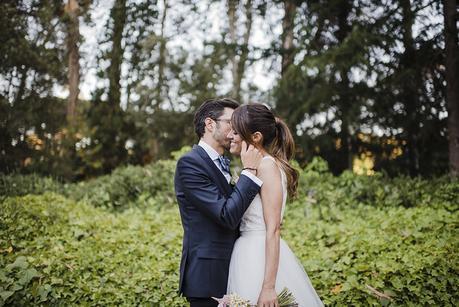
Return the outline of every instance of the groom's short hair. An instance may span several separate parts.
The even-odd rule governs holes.
[[[204,135],[205,129],[205,119],[209,117],[215,120],[219,118],[223,114],[224,108],[228,108],[235,109],[240,105],[236,100],[229,98],[213,98],[207,100],[199,107],[195,113],[194,118],[194,124],[195,132],[199,139]]]

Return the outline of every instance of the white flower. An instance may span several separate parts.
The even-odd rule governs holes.
[[[222,298],[211,297],[219,303],[218,307],[253,307],[257,305],[251,305],[249,300],[242,299],[237,293],[228,294],[223,296]],[[281,307],[296,307],[299,305],[295,301],[293,294],[285,287],[277,296],[279,305]]]
[[[249,307],[253,305],[250,305],[248,300],[245,300],[238,295],[234,293],[232,294],[228,294],[223,296],[223,298],[218,299],[220,298],[211,297],[219,303],[218,307]]]
[[[239,180],[239,176],[235,175],[234,175],[231,177],[230,184],[234,186],[234,184],[235,186],[238,180]]]

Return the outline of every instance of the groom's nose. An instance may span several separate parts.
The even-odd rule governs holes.
[[[229,130],[231,131],[227,134],[227,138],[232,139],[234,134],[233,135],[233,130]]]

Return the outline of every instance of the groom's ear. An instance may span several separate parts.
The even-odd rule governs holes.
[[[205,127],[208,129],[206,130],[213,131],[214,128],[213,127],[214,120],[209,117],[208,116],[205,120]]]

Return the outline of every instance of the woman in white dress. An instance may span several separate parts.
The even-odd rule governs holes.
[[[295,195],[298,184],[298,172],[288,163],[294,152],[294,144],[292,136],[286,124],[278,118],[265,106],[261,104],[250,104],[241,106],[235,110],[232,116],[232,130],[229,135],[232,141],[230,150],[232,154],[239,154],[241,150],[241,142],[244,141],[257,147],[263,153],[263,158],[257,170],[257,175],[263,182],[261,190],[243,216],[240,227],[241,235],[235,243],[230,264],[227,293],[236,293],[243,298],[259,306],[278,306],[277,295],[285,287],[290,290],[299,306],[323,306],[308,277],[302,266],[288,246],[280,237],[280,228],[286,204],[287,194]]]

